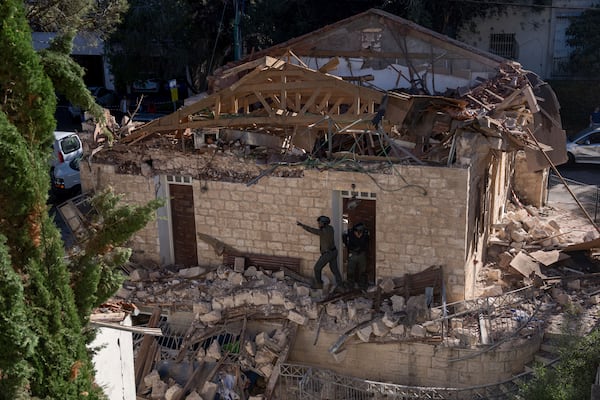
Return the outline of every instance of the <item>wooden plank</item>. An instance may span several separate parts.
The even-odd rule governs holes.
[[[288,341],[286,345],[280,354],[270,377],[269,378],[265,392],[265,397],[267,400],[271,399],[280,373],[281,366],[287,359],[289,353],[294,344],[298,328],[298,325],[292,322],[290,332],[288,336]]]
[[[138,394],[144,386],[143,378],[149,373],[153,361],[154,355],[158,347],[156,341],[152,336],[146,335],[143,339],[138,353],[135,359],[135,380]],[[148,324],[148,328],[157,328],[160,321],[161,312],[160,308],[154,308]]]

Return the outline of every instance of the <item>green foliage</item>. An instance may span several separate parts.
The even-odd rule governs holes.
[[[129,6],[127,0],[98,0],[94,1],[86,0],[30,0],[25,3],[29,23],[33,30],[43,32],[63,32],[67,31],[92,32],[99,35],[101,39],[106,39],[122,21],[122,16]]]
[[[597,76],[600,72],[600,31],[598,27],[600,23],[600,7],[596,6],[597,9],[584,11],[581,15],[571,18],[571,23],[566,32],[567,40],[567,44],[573,48],[569,61],[568,68],[580,76]]]
[[[32,355],[38,339],[27,323],[27,316],[23,293],[23,286],[19,275],[13,270],[5,243],[6,238],[0,233],[0,346],[3,350],[0,354],[0,370],[6,378],[0,380],[0,392],[4,398],[16,399],[23,397],[31,372],[31,368],[26,359]]]
[[[105,301],[118,290],[123,281],[124,277],[120,269],[130,257],[131,249],[122,247],[134,233],[146,226],[149,221],[154,218],[156,210],[163,205],[163,200],[154,200],[143,206],[127,205],[119,205],[123,197],[115,194],[110,188],[95,195],[90,201],[93,208],[97,211],[97,215],[89,215],[93,219],[90,226],[91,234],[80,253],[73,255],[71,259],[72,271],[72,285],[76,295],[80,318],[85,319],[91,310]]]
[[[100,399],[104,397],[101,389],[94,384],[94,370],[86,344],[89,337],[83,327],[88,317],[79,314],[70,272],[65,261],[65,252],[59,231],[48,213],[46,202],[49,187],[48,160],[55,125],[54,114],[56,103],[51,76],[59,86],[70,86],[75,97],[82,86],[81,75],[68,58],[72,36],[62,34],[43,55],[43,59],[32,49],[32,40],[21,0],[3,0],[0,4],[0,115],[0,186],[5,189],[0,192],[0,347],[0,398],[16,399],[36,397],[42,399]],[[117,279],[106,275],[103,268],[125,262],[130,254],[126,248],[99,255],[89,254],[90,261],[84,265],[88,275],[98,277],[99,283],[89,288],[89,295],[104,299],[115,291]],[[136,209],[128,214],[114,210],[115,215],[131,216],[134,222],[120,232],[110,231],[113,241],[91,239],[90,243],[104,244],[121,243],[154,214],[146,208],[146,214]],[[117,223],[110,210],[104,214],[105,220]],[[103,264],[93,264],[93,257],[104,258]]]
[[[82,109],[87,110],[96,118],[100,120],[104,119],[103,109],[96,102],[84,83],[84,69],[71,58],[72,44],[74,36],[73,32],[57,35],[52,41],[47,49],[40,51],[43,66],[46,73],[51,79],[56,90],[60,93],[64,94],[70,102],[81,107]]]
[[[548,82],[556,94],[561,106],[561,116],[563,128],[567,131],[567,134],[574,134],[585,128],[589,125],[589,116],[596,106],[600,105],[600,93],[597,80],[552,80]]]
[[[560,353],[560,361],[552,367],[548,368],[539,367],[535,371],[534,379],[522,388],[520,395],[529,400],[577,400],[589,398],[591,386],[594,382],[597,369],[600,364],[600,330],[595,330],[590,334],[573,340],[562,347]]]

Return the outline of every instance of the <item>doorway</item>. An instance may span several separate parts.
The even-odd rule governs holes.
[[[342,215],[343,231],[345,232],[361,221],[366,227],[369,232],[370,237],[367,264],[367,276],[369,285],[374,285],[376,277],[376,196],[374,193],[362,192],[350,192],[342,191],[342,198],[343,202]],[[348,252],[344,245],[343,256],[343,268],[347,274]]]
[[[179,184],[169,184],[170,204],[172,229],[174,264],[189,266],[194,266],[198,264],[196,233],[194,210],[194,206],[193,189],[191,185]]]

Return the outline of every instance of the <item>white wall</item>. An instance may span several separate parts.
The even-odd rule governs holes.
[[[566,43],[564,34],[567,24],[564,17],[578,15],[586,8],[599,3],[597,0],[560,0],[542,8],[538,7],[534,8],[529,6],[513,7],[508,7],[506,13],[486,19],[478,18],[474,19],[475,33],[465,28],[457,34],[457,39],[485,51],[490,51],[490,35],[496,33],[514,33],[519,48],[517,60],[525,69],[533,71],[543,79],[552,78],[554,58],[567,56],[570,51]]]
[[[99,328],[95,340],[91,343],[90,347],[94,349],[100,347],[102,348],[94,355],[93,362],[96,373],[96,381],[99,386],[103,388],[104,392],[110,400],[136,400],[136,395],[135,378],[132,335],[131,332],[109,328]],[[131,326],[131,320],[128,315],[122,324],[127,326]]]

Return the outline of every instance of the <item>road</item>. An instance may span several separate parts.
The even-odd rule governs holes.
[[[569,210],[578,215],[585,216],[578,203],[579,202],[585,209],[590,218],[596,222],[600,221],[600,165],[585,164],[570,166],[558,166],[558,171],[568,186],[568,189],[552,171],[549,182],[548,204],[552,206],[566,210]],[[577,199],[576,201],[571,193],[573,193]]]

